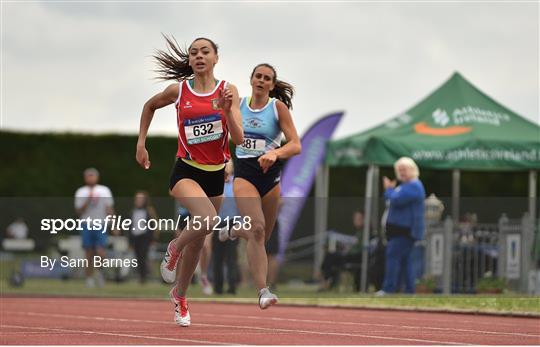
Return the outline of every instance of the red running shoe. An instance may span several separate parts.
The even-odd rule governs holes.
[[[171,301],[174,303],[175,307],[174,321],[179,325],[183,327],[189,327],[191,323],[190,316],[188,308],[187,299],[184,297],[178,297],[176,290],[176,286],[174,286],[169,293]]]

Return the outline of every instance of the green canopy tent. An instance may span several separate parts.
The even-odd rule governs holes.
[[[437,169],[508,170],[540,169],[540,126],[527,120],[501,105],[464,79],[459,73],[455,73],[449,80],[419,103],[404,113],[372,129],[329,143],[326,156],[326,163],[330,166],[352,166],[375,165],[390,166],[401,156],[408,156],[414,159],[421,167]]]
[[[392,166],[397,159],[403,156],[412,157],[421,168],[453,170],[453,190],[452,216],[456,220],[459,214],[459,186],[460,170],[495,170],[499,171],[514,170],[529,170],[529,212],[534,219],[535,212],[536,170],[540,169],[540,126],[523,118],[497,102],[475,87],[458,73],[454,73],[445,83],[409,110],[372,129],[328,143],[326,155],[326,166],[319,175],[319,186],[316,190],[320,196],[327,196],[328,166],[368,166],[366,185],[365,229],[364,238],[369,238],[369,221],[374,193],[377,188],[378,166]],[[365,290],[366,276],[364,265],[362,276],[363,289]],[[324,231],[324,225],[320,225],[318,231]]]

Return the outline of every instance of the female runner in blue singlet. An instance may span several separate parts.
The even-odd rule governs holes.
[[[235,165],[234,193],[240,215],[251,217],[251,230],[223,229],[220,233],[220,240],[241,237],[247,240],[247,255],[255,286],[259,291],[259,305],[262,310],[278,302],[277,296],[270,292],[266,283],[268,268],[264,242],[269,239],[276,221],[280,197],[280,179],[282,164],[281,160],[300,154],[301,144],[289,110],[292,106],[293,86],[277,79],[276,70],[270,64],[259,64],[253,70],[251,76],[252,95],[241,100],[240,107],[244,132],[244,142],[236,147],[237,160]],[[287,141],[285,145],[281,147],[281,141],[284,134]]]

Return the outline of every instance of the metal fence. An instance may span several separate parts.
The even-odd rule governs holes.
[[[416,242],[413,252],[413,271],[417,279],[427,278],[435,284],[435,292],[465,294],[482,292],[489,282],[490,287],[497,283],[504,288],[517,292],[533,294],[540,294],[540,272],[533,258],[533,249],[535,230],[531,220],[526,213],[519,219],[509,219],[503,213],[496,223],[456,223],[449,217],[439,222],[426,224],[426,239]],[[308,236],[292,241],[289,245],[286,255],[286,262],[293,262],[306,258],[310,260],[317,246],[314,236]],[[323,243],[327,252],[335,252],[335,243],[348,243],[352,241],[342,239],[355,237],[327,231],[324,235]],[[368,263],[372,262],[372,252],[368,252],[369,256]],[[384,266],[376,271],[384,272]],[[370,251],[371,244],[364,248]],[[319,268],[315,268],[315,275]]]
[[[436,280],[437,286],[443,293],[478,293],[478,286],[483,278],[502,279],[506,288],[525,293],[533,293],[538,290],[535,277],[536,273],[532,253],[532,246],[534,238],[534,228],[532,222],[526,213],[521,219],[509,219],[503,214],[499,219],[499,223],[495,224],[454,225],[453,221],[449,218],[439,223],[427,224],[426,229],[426,271],[424,275],[432,277]]]
[[[499,233],[497,224],[481,224],[469,227],[467,226],[462,227],[458,226],[454,231],[453,235],[452,256],[452,292],[463,293],[472,293],[476,292],[477,284],[480,278],[496,276],[499,256]]]

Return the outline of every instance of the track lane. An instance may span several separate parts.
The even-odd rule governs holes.
[[[540,320],[536,318],[525,318],[486,316],[475,316],[448,314],[305,307],[278,306],[262,312],[254,305],[206,303],[196,302],[190,304],[193,325],[187,329],[176,326],[172,321],[172,307],[168,301],[140,300],[38,298],[2,298],[2,324],[6,326],[27,327],[29,334],[19,333],[21,328],[9,328],[1,339],[11,344],[101,344],[102,340],[109,344],[283,344],[344,345],[381,344],[507,344],[540,345]],[[30,327],[45,329],[40,332]]]

